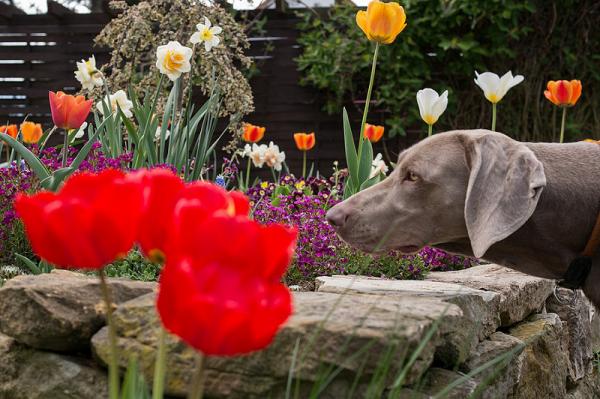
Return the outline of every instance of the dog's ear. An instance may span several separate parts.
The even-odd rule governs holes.
[[[527,146],[500,134],[486,134],[465,142],[466,157],[470,170],[464,210],[466,224],[474,255],[482,258],[490,246],[512,234],[524,224],[534,212],[546,181],[542,164]]]

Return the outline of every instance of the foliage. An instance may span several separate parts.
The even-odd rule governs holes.
[[[105,267],[105,271],[108,277],[121,277],[134,280],[149,281],[157,281],[162,268],[161,265],[151,262],[147,259],[137,250],[132,250],[125,258],[114,262],[112,264]]]
[[[156,61],[155,54],[158,46],[174,40],[187,44],[197,24],[203,22],[205,16],[214,24],[223,28],[223,37],[220,45],[209,52],[195,51],[192,74],[194,82],[205,96],[209,96],[213,88],[213,73],[222,92],[223,102],[221,117],[237,114],[244,115],[253,111],[253,98],[250,86],[244,74],[253,62],[243,53],[250,45],[243,29],[224,8],[217,4],[208,4],[197,0],[148,0],[129,6],[123,1],[114,1],[110,4],[121,12],[119,16],[111,20],[95,39],[96,44],[112,48],[111,60],[103,68],[112,88],[125,88],[131,84],[137,93],[151,92],[157,85],[157,71],[154,65]]]
[[[546,81],[553,79],[581,79],[584,87],[582,99],[570,113],[570,132],[576,131],[572,139],[590,137],[600,131],[600,112],[592,101],[594,94],[600,91],[600,72],[596,69],[600,58],[600,41],[591,38],[600,36],[599,11],[593,0],[547,1],[543,0],[473,1],[439,1],[405,0],[401,4],[406,8],[408,26],[392,45],[380,47],[378,72],[374,92],[375,108],[385,112],[389,134],[403,134],[406,130],[421,127],[415,95],[420,88],[427,87],[450,91],[449,111],[438,121],[440,130],[488,126],[491,117],[489,105],[473,82],[475,70],[503,73],[510,69],[525,76],[525,81],[502,101],[498,129],[518,139],[535,141],[557,139],[555,108],[542,96]],[[325,18],[309,12],[302,14],[299,42],[303,51],[296,61],[303,76],[302,83],[317,88],[326,96],[324,107],[330,113],[338,113],[341,104],[362,98],[368,84],[372,47],[355,23],[356,7],[347,2],[331,8]]]
[[[457,270],[474,265],[476,260],[451,255],[437,249],[425,248],[417,255],[405,256],[393,251],[382,256],[369,255],[352,248],[339,239],[333,227],[327,223],[324,216],[327,210],[338,202],[343,191],[343,183],[335,176],[329,179],[319,178],[297,179],[290,175],[285,175],[278,184],[264,182],[249,189],[247,193],[251,201],[254,219],[266,224],[281,223],[296,226],[299,231],[298,243],[294,260],[285,278],[288,285],[310,281],[319,275],[346,274],[354,274],[401,279],[419,279],[424,277],[429,270]]]

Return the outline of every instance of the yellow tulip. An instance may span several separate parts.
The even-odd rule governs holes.
[[[366,11],[359,11],[356,15],[356,21],[358,25],[365,34],[369,40],[384,44],[389,44],[393,42],[397,36],[406,26],[406,16],[403,7],[395,2],[384,3],[378,0],[374,0],[369,3]]]

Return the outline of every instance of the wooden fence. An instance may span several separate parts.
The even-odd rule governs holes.
[[[75,62],[94,54],[100,65],[108,59],[107,51],[93,47],[93,39],[111,17],[106,13],[84,14],[75,14],[54,2],[48,0],[48,13],[41,15],[25,15],[17,10],[0,3],[0,125],[7,122],[18,123],[28,114],[30,120],[43,123],[47,128],[51,123],[47,96],[49,90],[62,90],[68,93],[75,93],[80,86],[74,77]],[[318,146],[308,154],[320,171],[329,174],[333,160],[344,160],[341,112],[337,115],[328,115],[321,110],[320,93],[316,90],[298,85],[300,77],[294,60],[301,52],[296,40],[300,32],[296,27],[298,21],[294,15],[268,11],[267,16],[266,32],[264,36],[251,38],[250,56],[260,59],[259,66],[260,72],[251,82],[255,99],[256,112],[248,116],[247,120],[267,127],[266,141],[273,141],[285,151],[291,170],[297,170],[300,166],[301,155],[295,148],[291,133],[301,131],[316,131]],[[388,141],[388,147],[393,154],[413,140],[403,139]],[[354,106],[350,105],[351,116],[356,122],[359,116]],[[382,122],[382,116],[373,115],[369,120]],[[268,44],[272,51],[265,53],[264,48]]]

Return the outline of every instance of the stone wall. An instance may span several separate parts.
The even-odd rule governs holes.
[[[448,394],[448,398],[465,398],[474,393],[483,398],[558,398],[579,399],[600,397],[600,377],[593,363],[593,353],[600,348],[600,323],[593,308],[580,292],[557,289],[552,281],[530,277],[496,265],[484,265],[461,271],[431,273],[425,281],[401,281],[349,276],[318,277],[316,292],[294,292],[295,313],[268,349],[249,356],[234,358],[209,358],[206,363],[206,396],[210,398],[283,398],[290,367],[294,358],[301,397],[306,397],[325,369],[337,376],[319,397],[326,398],[363,397],[372,378],[380,378],[382,390],[381,397],[401,381],[400,397],[430,398],[455,381],[462,379]],[[64,271],[56,271],[48,275],[16,277],[0,289],[0,399],[75,398],[81,399],[106,397],[106,374],[103,366],[108,357],[107,333],[96,279]],[[158,334],[154,284],[111,279],[116,306],[115,321],[119,340],[121,366],[125,369],[130,356],[136,356],[147,381],[151,381]],[[169,337],[166,391],[172,397],[185,397],[194,367],[194,352],[173,337]],[[426,338],[427,345],[418,346]]]

